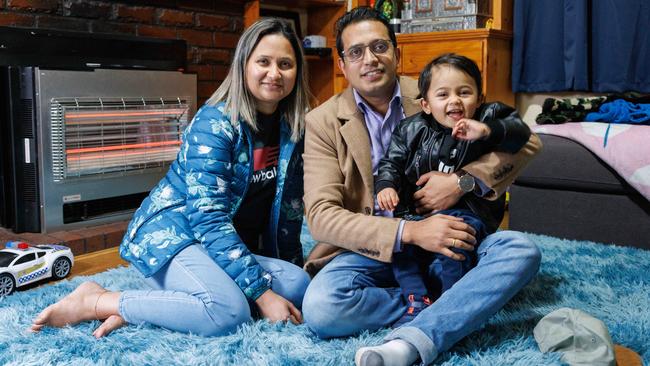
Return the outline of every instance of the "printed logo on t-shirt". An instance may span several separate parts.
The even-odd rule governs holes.
[[[254,173],[251,179],[252,183],[262,182],[276,177],[276,169],[278,161],[280,146],[264,147],[254,149]]]

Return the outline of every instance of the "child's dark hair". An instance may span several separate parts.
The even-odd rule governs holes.
[[[344,50],[343,47],[342,34],[345,28],[349,25],[363,21],[377,21],[382,23],[386,27],[391,42],[394,48],[397,48],[397,42],[395,34],[393,30],[390,26],[387,19],[382,14],[382,13],[371,7],[363,6],[352,9],[337,20],[335,28],[336,36],[336,46],[339,57],[343,58],[343,54]]]
[[[432,70],[433,66],[448,65],[467,74],[475,81],[479,96],[482,94],[482,77],[479,69],[476,63],[467,57],[453,53],[447,53],[437,57],[427,64],[420,74],[418,82],[419,93],[421,97],[426,98],[426,95],[431,83]]]

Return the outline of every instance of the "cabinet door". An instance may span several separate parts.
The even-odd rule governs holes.
[[[483,74],[483,59],[484,41],[480,40],[447,40],[406,42],[401,44],[402,54],[402,74],[417,78],[425,65],[438,56],[445,53],[455,53],[463,55],[475,61]]]

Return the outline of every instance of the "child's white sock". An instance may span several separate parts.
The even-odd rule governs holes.
[[[406,366],[411,365],[417,360],[419,355],[417,349],[409,343],[400,339],[395,339],[381,345],[372,347],[362,347],[356,352],[355,359],[356,366]]]

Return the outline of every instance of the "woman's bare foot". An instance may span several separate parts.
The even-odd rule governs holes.
[[[40,331],[44,326],[61,327],[68,325],[73,325],[85,321],[96,320],[95,307],[100,295],[108,291],[95,282],[84,282],[68,295],[56,303],[47,307],[34,319],[31,328],[32,331]]]
[[[125,325],[126,321],[122,317],[118,315],[111,315],[93,332],[93,336],[98,339],[109,334],[114,330],[119,328]]]

